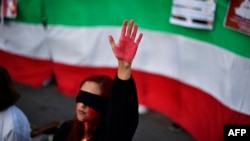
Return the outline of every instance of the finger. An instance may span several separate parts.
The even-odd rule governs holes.
[[[128,31],[127,29],[126,37],[130,37],[132,29],[134,24],[134,20],[131,20],[129,24]]]
[[[140,42],[143,36],[143,35],[144,34],[140,33],[136,41],[136,43],[138,46]]]
[[[126,20],[124,20],[123,23],[121,31],[121,33],[120,37],[124,37],[126,33],[126,29],[128,21]]]
[[[137,33],[138,27],[138,25],[135,25],[131,36],[131,39],[134,41],[135,38]]]
[[[115,43],[113,38],[110,34],[108,37],[109,38],[109,42],[112,48],[116,47],[115,46]]]

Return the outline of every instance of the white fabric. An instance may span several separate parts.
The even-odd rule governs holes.
[[[238,55],[230,51],[224,49],[218,46],[190,38],[184,36],[149,30],[142,29],[142,31],[137,31],[143,33],[143,38],[140,44],[140,47],[133,62],[133,69],[155,74],[159,74],[168,77],[173,78],[191,86],[199,89],[207,93],[224,105],[231,109],[244,114],[250,115],[250,103],[248,102],[250,98],[250,83],[249,79],[250,75],[250,59],[246,57]],[[119,37],[120,29],[119,27],[103,27],[85,28],[87,27],[79,28],[60,26],[48,26],[47,30],[48,34],[47,43],[47,47],[49,47],[53,62],[63,64],[79,67],[85,66],[110,67],[116,67],[116,63],[112,51],[107,40],[107,35],[111,34],[115,37]]]
[[[17,107],[16,106],[12,106],[10,107],[4,111],[1,111],[0,114],[0,141],[30,141],[30,125],[28,120],[24,113]]]
[[[24,24],[18,24],[10,22],[10,23],[4,25],[0,27],[0,49],[12,53],[19,55],[24,55],[27,57],[35,58],[40,59],[51,59],[50,55],[47,45],[46,47],[46,42],[44,42],[45,36],[45,31],[43,27],[39,25],[35,25],[29,24],[30,25]],[[29,54],[28,56],[24,54]]]

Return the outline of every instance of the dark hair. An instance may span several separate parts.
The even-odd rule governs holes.
[[[108,98],[111,90],[113,80],[112,79],[112,78],[107,75],[91,75],[83,80],[80,84],[80,88],[86,81],[90,81],[98,83],[100,87],[101,91],[101,96],[105,98]],[[68,140],[71,141],[79,141],[83,138],[84,134],[84,128],[82,122],[78,121],[75,116],[74,121],[70,121],[72,122],[72,128],[69,134]],[[104,117],[102,117],[94,124],[98,127],[104,121]],[[94,132],[99,129],[96,129],[96,130],[92,132]]]
[[[0,111],[2,111],[15,104],[16,102],[20,97],[20,95],[15,88],[10,75],[8,71],[4,67],[0,66]]]

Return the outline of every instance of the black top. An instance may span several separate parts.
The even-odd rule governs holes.
[[[107,111],[106,120],[104,124],[100,126],[99,130],[97,132],[91,140],[92,141],[131,141],[138,125],[138,101],[136,87],[134,80],[132,77],[128,80],[122,80],[120,79],[116,76],[113,82],[111,93],[110,98],[109,96]],[[71,129],[72,122],[68,121],[65,121],[61,126],[57,132],[54,136],[53,141],[66,141],[68,136]]]

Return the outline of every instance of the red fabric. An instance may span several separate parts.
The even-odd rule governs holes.
[[[82,67],[74,66],[59,64],[61,63],[54,63],[54,73],[57,84],[57,86],[58,90],[66,95],[72,96],[76,96],[79,90],[80,84],[83,79],[88,76],[94,74],[104,74],[108,75],[113,78],[114,77],[116,73],[116,69],[101,67],[94,68],[92,67],[86,67],[88,66]]]
[[[45,81],[51,77],[53,72],[53,66],[51,61],[47,60],[45,60],[33,59],[17,55],[11,54],[11,53],[0,50],[0,65],[5,67],[9,72],[11,75],[13,80],[17,82],[29,85],[36,87],[42,87],[44,82]]]

